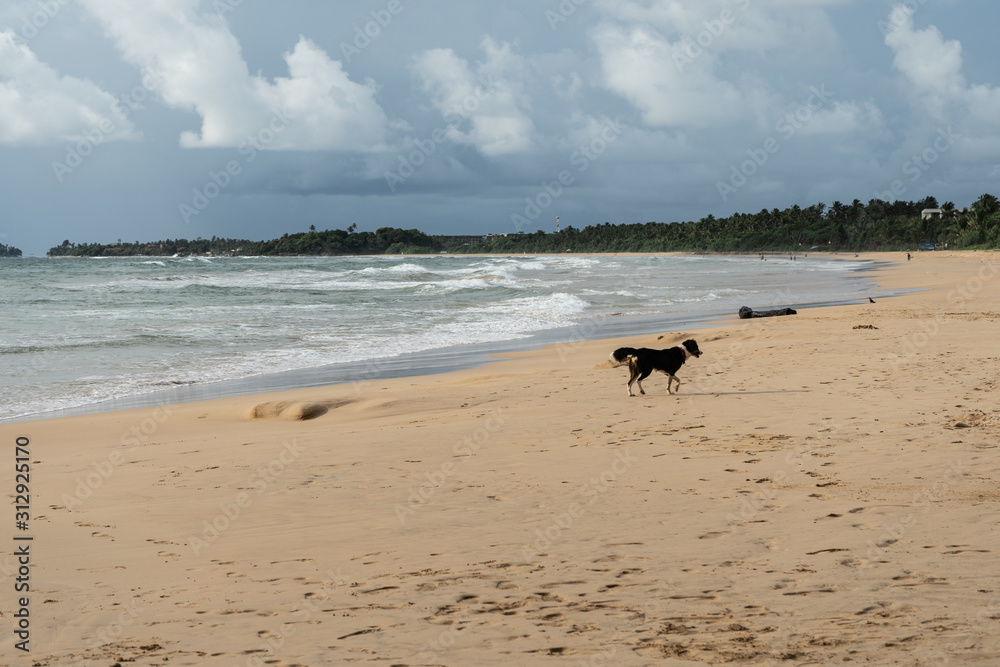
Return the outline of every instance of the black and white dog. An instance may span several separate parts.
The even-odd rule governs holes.
[[[668,393],[674,393],[671,389],[672,382],[676,382],[678,391],[681,383],[675,374],[690,356],[700,357],[702,353],[695,341],[690,339],[675,347],[662,350],[644,348],[635,349],[627,347],[619,348],[612,353],[610,358],[615,367],[628,364],[631,372],[627,387],[629,397],[634,396],[632,392],[632,383],[637,382],[641,394],[645,394],[641,384],[642,380],[646,378],[654,371],[660,371],[668,376]]]

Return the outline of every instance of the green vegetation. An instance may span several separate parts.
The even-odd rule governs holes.
[[[570,227],[556,233],[535,232],[481,237],[431,237],[415,229],[381,228],[374,232],[357,232],[355,224],[344,230],[308,231],[266,241],[255,241],[219,238],[190,240],[182,239],[146,243],[88,244],[77,245],[67,240],[47,252],[51,256],[62,256],[281,255],[348,255],[433,253],[442,251],[467,253],[646,252],[781,252],[819,250],[855,251],[916,249],[922,243],[946,245],[950,248],[1000,248],[1000,199],[986,193],[967,209],[958,210],[950,201],[940,206],[932,196],[916,202],[870,200],[866,205],[857,200],[848,205],[836,201],[830,208],[821,203],[805,208],[763,210],[754,214],[737,213],[725,218],[706,217],[696,222],[618,224],[605,223],[580,230]],[[924,218],[922,210],[935,208],[940,212]]]
[[[48,256],[134,256],[217,255],[268,256],[281,255],[354,255],[377,254],[413,254],[439,252],[442,245],[420,231],[383,227],[374,232],[356,232],[353,224],[348,230],[329,230],[318,232],[312,226],[308,232],[284,235],[277,239],[258,241],[219,238],[190,240],[182,239],[159,241],[147,243],[75,244],[67,240],[47,252]]]
[[[460,252],[483,253],[622,252],[732,252],[834,250],[844,251],[917,249],[919,243],[948,244],[949,248],[1000,248],[1000,203],[992,194],[983,195],[970,209],[960,213],[951,202],[939,207],[933,196],[918,202],[888,202],[873,200],[866,205],[857,200],[847,205],[837,202],[828,208],[822,203],[806,208],[763,210],[755,214],[734,214],[726,218],[706,217],[697,222],[628,224],[614,225],[607,223],[579,230],[569,227],[555,234],[536,233],[489,237],[480,243],[460,248]],[[921,212],[925,209],[940,209],[941,216],[923,220]]]
[[[19,257],[22,255],[22,251],[16,247],[8,246],[0,242],[0,257]]]

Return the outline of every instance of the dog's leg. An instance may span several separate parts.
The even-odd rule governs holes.
[[[640,392],[643,396],[645,393],[643,389],[641,384],[642,380],[646,379],[651,373],[651,369],[647,369],[641,372],[641,374],[637,368],[637,373],[639,376],[637,382]]]
[[[673,375],[669,375],[668,380],[668,393],[674,393],[679,390],[680,385],[680,381],[677,377]],[[676,390],[671,391],[671,385],[676,381]]]
[[[632,390],[632,385],[635,381],[639,374],[638,370],[633,366],[635,365],[630,365],[630,378],[628,382],[627,389],[627,395],[630,397],[634,397]],[[641,383],[640,385],[640,392],[641,390]]]

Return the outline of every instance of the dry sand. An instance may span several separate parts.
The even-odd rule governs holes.
[[[0,427],[11,460],[17,435],[31,438],[31,498],[30,655],[15,649],[16,635],[4,631],[0,657],[6,665],[449,665],[680,665],[701,663],[945,665],[1000,664],[1000,466],[997,362],[1000,358],[1000,258],[987,254],[923,254],[878,273],[881,285],[934,289],[876,303],[806,310],[793,317],[739,321],[690,332],[555,346],[468,371]],[[705,353],[682,368],[680,394],[668,395],[662,374],[647,380],[645,397],[626,398],[626,368],[609,369],[605,359],[620,344],[668,347],[691,335]],[[15,626],[17,558],[5,558],[3,624]],[[11,505],[8,541],[14,551],[14,509]],[[13,506],[13,466],[8,464],[7,482]]]

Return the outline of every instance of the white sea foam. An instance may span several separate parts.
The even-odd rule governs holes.
[[[5,274],[5,292],[13,303],[31,304],[30,317],[0,321],[0,418],[86,404],[161,390],[349,362],[362,362],[435,349],[522,339],[540,331],[571,326],[585,319],[611,315],[692,315],[737,311],[742,304],[756,307],[832,301],[867,292],[867,283],[852,276],[861,263],[724,257],[556,257],[289,258],[165,258],[121,258],[88,263],[26,260],[17,275]]]

